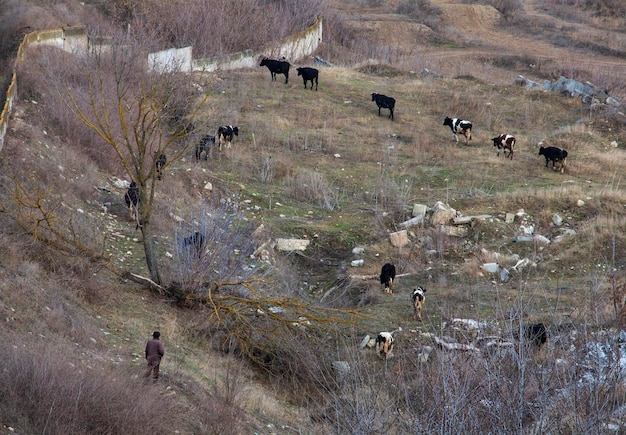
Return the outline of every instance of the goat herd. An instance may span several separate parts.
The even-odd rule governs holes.
[[[530,323],[523,326],[520,333],[514,331],[513,336],[519,340],[521,334],[527,342],[539,348],[548,341],[548,331],[544,323]],[[377,356],[385,360],[392,356],[395,341],[393,335],[396,331],[390,332],[385,331],[379,332],[374,342]],[[410,297],[415,320],[422,322],[422,312],[425,300],[426,288],[419,286],[415,286],[412,291]],[[391,263],[385,263],[382,267],[379,277],[381,283],[384,287],[385,294],[393,294],[393,285],[396,275],[396,267]],[[397,331],[401,331],[400,327]]]
[[[376,353],[382,358],[386,360],[392,353],[394,345],[394,341],[393,332],[380,332],[375,339]],[[381,272],[379,276],[380,282],[384,287],[385,294],[393,294],[393,285],[396,275],[396,266],[390,263],[385,263],[382,267]],[[411,299],[415,320],[422,321],[421,315],[425,299],[425,294],[427,290],[420,285],[412,289]]]
[[[459,133],[465,137],[465,145],[469,145],[471,138],[472,122],[458,118],[445,117],[443,124],[445,126],[449,126],[457,142]],[[544,155],[546,160],[546,168],[550,160],[552,163],[552,169],[557,170],[556,164],[560,162],[560,171],[563,173],[566,161],[567,151],[556,147],[540,147],[539,155]],[[290,64],[285,59],[278,60],[263,58],[260,65],[268,68],[271,74],[272,81],[276,81],[276,74],[282,74],[285,76],[285,83],[288,83]],[[498,157],[501,149],[504,156],[512,160],[516,142],[516,138],[509,134],[500,134],[492,139],[494,145],[497,149]],[[371,93],[372,101],[376,102],[378,109],[378,115],[381,116],[381,109],[388,109],[390,113],[388,117],[393,121],[394,117],[395,99],[386,95],[375,93]],[[303,76],[304,86],[307,90],[307,82],[311,81],[311,89],[313,89],[313,83],[315,83],[315,89],[317,92],[319,72],[317,69],[308,67],[297,68],[298,76]]]
[[[555,147],[543,147],[540,141],[539,156],[544,155],[546,162],[546,168],[551,160],[552,164],[552,170],[560,169],[563,174],[568,154],[566,150]],[[458,143],[458,134],[463,135],[465,139],[465,145],[469,145],[469,140],[471,140],[471,131],[473,126],[470,121],[455,118],[445,117],[443,125],[450,128],[455,139]],[[512,160],[516,143],[516,139],[513,135],[507,134],[501,134],[491,139],[495,148],[496,147],[498,157],[502,149],[504,156]],[[561,166],[557,168],[557,163]]]
[[[217,135],[204,135],[195,146],[195,161],[208,160],[211,151],[217,142],[220,152],[225,147],[230,149],[233,138],[239,134],[239,127],[230,125],[218,126]],[[465,144],[469,146],[473,125],[471,121],[458,118],[445,117],[443,125],[449,127],[456,141],[459,142],[458,135],[463,135]],[[544,155],[547,168],[550,161],[554,170],[559,169],[556,165],[560,163],[560,171],[563,173],[568,154],[566,150],[555,147],[543,147],[540,142],[539,155]],[[266,66],[271,74],[271,80],[275,81],[277,75],[281,74],[285,76],[285,85],[289,78],[290,63],[284,59],[278,60],[263,58],[258,66]],[[509,134],[501,134],[491,139],[497,150],[497,156],[502,150],[504,156],[512,160],[516,143],[516,138]],[[385,360],[392,354],[394,343],[393,332],[380,332],[375,341],[377,354]],[[136,184],[133,180],[125,194],[125,202],[130,211],[130,217],[140,226],[138,213],[139,191]],[[396,274],[395,265],[386,262],[382,268],[380,275],[380,282],[384,287],[384,291],[389,294],[393,294],[393,284]],[[309,89],[307,83],[311,83],[310,89],[318,90],[319,71],[315,68],[305,67],[296,68],[298,76],[302,76],[305,89]],[[371,96],[378,108],[378,115],[381,116],[381,109],[389,110],[389,119],[394,119],[395,98],[372,92]],[[425,299],[426,288],[418,286],[412,290],[411,297],[415,320],[422,320],[421,314]],[[206,241],[203,234],[196,232],[182,240],[183,248],[196,250],[199,257]],[[154,156],[155,167],[158,180],[162,178],[162,170],[167,161],[165,154],[161,153]]]

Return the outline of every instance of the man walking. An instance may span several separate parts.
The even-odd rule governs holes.
[[[152,337],[154,337],[147,342],[145,350],[145,357],[147,361],[147,369],[144,378],[149,378],[152,374],[153,381],[158,382],[160,361],[164,354],[164,348],[163,344],[160,340],[160,332],[154,331]]]

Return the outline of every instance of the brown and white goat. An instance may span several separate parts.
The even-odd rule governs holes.
[[[514,147],[516,143],[516,139],[514,136],[507,134],[500,134],[492,139],[494,145],[497,149],[497,157],[499,155],[501,148],[505,157],[507,157],[507,150],[508,152],[508,156],[512,161],[514,151]]]
[[[422,321],[421,313],[425,299],[425,292],[428,291],[424,288],[419,286],[414,288],[412,292],[411,297],[414,313],[414,318],[417,320]]]
[[[393,349],[394,345],[394,340],[393,336],[391,332],[380,332],[377,337],[375,341],[376,345],[376,352],[382,359],[387,360],[392,354]]]

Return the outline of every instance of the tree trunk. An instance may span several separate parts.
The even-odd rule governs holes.
[[[150,275],[150,279],[160,286],[162,284],[155,250],[155,245],[150,223],[149,221],[143,220],[141,228],[143,237],[143,243],[146,262]]]

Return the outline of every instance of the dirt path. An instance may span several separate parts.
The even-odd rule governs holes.
[[[529,30],[515,33],[508,29],[500,13],[494,7],[477,4],[464,4],[459,0],[430,0],[431,4],[442,10],[441,19],[447,33],[462,44],[462,48],[433,46],[426,38],[433,31],[425,26],[395,12],[400,0],[390,0],[372,8],[359,7],[354,3],[340,1],[335,3],[336,10],[346,18],[352,27],[361,30],[364,38],[374,35],[390,46],[410,57],[420,56],[434,63],[454,58],[464,57],[468,59],[514,55],[549,61],[557,69],[564,70],[585,69],[599,71],[608,67],[612,74],[626,74],[626,59],[599,55],[580,54],[571,48],[557,46],[536,35],[552,33],[574,41],[588,42],[597,41],[599,45],[609,47],[626,47],[626,34],[596,27],[581,23],[571,23],[549,14],[538,6],[538,2],[532,0],[524,2],[524,14],[530,26]],[[390,32],[390,21],[394,26]]]

